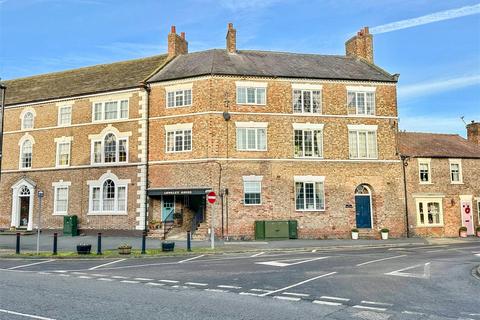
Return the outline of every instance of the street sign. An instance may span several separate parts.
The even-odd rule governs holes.
[[[215,192],[211,191],[213,192],[209,192],[207,195],[207,199],[209,203],[214,204],[216,201],[216,196]]]

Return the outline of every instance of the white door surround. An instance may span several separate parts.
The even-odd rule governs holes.
[[[23,178],[12,186],[12,203],[11,222],[11,226],[16,228],[20,227],[21,223],[20,219],[21,203],[21,198],[28,197],[29,199],[29,204],[28,219],[27,230],[33,230],[33,210],[35,191],[36,184],[31,180],[27,178]]]
[[[473,211],[474,213],[473,206],[473,196],[471,195],[460,195],[460,205],[462,226],[468,227],[467,228],[467,234],[470,235],[474,235],[474,230]]]

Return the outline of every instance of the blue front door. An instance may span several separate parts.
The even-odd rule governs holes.
[[[371,199],[369,195],[356,195],[355,197],[356,213],[356,224],[357,228],[371,228],[372,226],[371,215],[371,202],[370,204]]]

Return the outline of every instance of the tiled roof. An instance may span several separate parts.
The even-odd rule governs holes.
[[[71,70],[5,81],[7,87],[6,96],[6,105],[34,102],[81,95],[133,88],[137,86],[163,64],[167,57],[165,54],[151,57],[114,63],[108,64],[98,65]]]
[[[178,56],[148,80],[153,82],[207,75],[225,75],[271,77],[322,79],[349,80],[391,82],[396,82],[396,77],[375,66],[353,57],[329,55],[305,54],[262,51],[241,50],[232,54],[223,49],[214,49],[205,51],[196,52]]]
[[[418,132],[399,132],[399,150],[402,155],[414,157],[443,158],[480,158],[480,146],[470,142],[458,135],[452,134],[416,133]]]

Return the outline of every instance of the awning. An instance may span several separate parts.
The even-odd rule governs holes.
[[[212,190],[212,188],[204,187],[199,187],[195,188],[152,188],[147,190],[147,195],[151,197],[153,196],[172,195],[204,195],[208,192]]]

